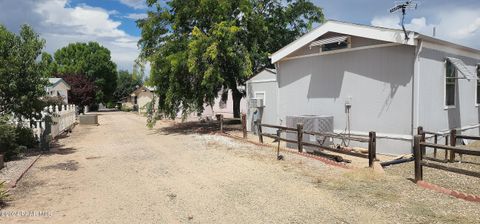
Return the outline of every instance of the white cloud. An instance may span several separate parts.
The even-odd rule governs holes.
[[[53,53],[58,49],[75,42],[83,42],[96,41],[111,51],[112,60],[116,63],[118,68],[132,70],[134,61],[138,57],[139,51],[137,45],[139,37],[133,36],[120,29],[121,22],[114,20],[111,16],[117,13],[116,11],[108,11],[102,8],[93,7],[83,4],[78,5],[74,7],[70,7],[67,0],[50,0],[46,1],[0,1],[0,8],[11,8],[16,9],[16,5],[22,8],[21,13],[17,10],[3,10],[0,14],[0,23],[2,23],[10,30],[17,32],[20,25],[24,23],[31,25],[46,41],[45,51]]]
[[[143,9],[147,8],[147,6],[145,0],[120,0],[121,3],[135,9]]]
[[[480,23],[480,8],[440,8],[436,10],[432,10],[434,14],[428,15],[425,17],[419,17],[413,18],[409,21],[406,21],[405,25],[406,29],[414,31],[431,36],[433,33],[433,27],[436,27],[436,37],[456,43],[475,48],[480,49]],[[392,14],[387,16],[377,16],[372,19],[371,24],[375,26],[379,26],[391,28],[401,28],[401,20],[399,15]],[[428,22],[430,21],[436,21],[434,22]]]
[[[145,13],[131,13],[126,16],[124,17],[127,18],[134,20],[137,20],[147,18],[148,15]]]

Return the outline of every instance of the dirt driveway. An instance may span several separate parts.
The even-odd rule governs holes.
[[[13,201],[2,212],[43,212],[29,217],[15,215],[0,218],[0,223],[204,223],[450,223],[480,223],[480,208],[478,204],[460,200],[422,189],[402,177],[373,174],[367,170],[348,171],[324,165],[317,161],[290,154],[285,154],[285,161],[276,161],[273,150],[239,142],[220,136],[179,133],[162,123],[152,130],[145,127],[145,118],[130,113],[118,112],[100,113],[100,126],[77,126],[70,136],[59,141],[60,147],[53,153],[41,157],[13,192]]]

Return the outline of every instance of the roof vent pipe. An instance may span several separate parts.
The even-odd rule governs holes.
[[[433,37],[437,36],[436,35],[436,27],[433,27]]]

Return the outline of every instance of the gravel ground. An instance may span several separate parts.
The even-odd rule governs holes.
[[[426,167],[423,168],[424,175],[423,179],[428,182],[450,189],[462,192],[476,195],[480,195],[480,178],[477,178],[445,171]],[[457,161],[453,163],[445,163],[430,161],[430,162],[445,166],[458,168],[477,172],[480,171],[480,157],[464,155],[462,162],[458,162],[459,157],[457,153],[456,157]],[[405,178],[414,178],[414,162],[401,164],[392,166],[385,169],[389,174],[401,176]],[[443,150],[439,150],[437,157],[439,159],[444,159],[444,155]],[[433,153],[428,153],[428,157],[433,157]],[[474,150],[478,150],[479,148],[475,146]]]
[[[15,180],[38,156],[38,154],[30,154],[28,155],[24,155],[19,158],[12,161],[5,162],[5,166],[4,168],[0,170],[0,182],[6,181],[4,182],[9,183]]]
[[[48,216],[20,217],[0,217],[0,223],[480,223],[480,205],[450,197],[420,188],[402,176],[377,174],[367,169],[349,170],[333,168],[318,161],[292,154],[285,154],[285,161],[276,161],[274,149],[241,142],[220,136],[194,134],[179,127],[173,128],[170,122],[159,122],[154,130],[148,130],[145,126],[145,118],[130,113],[110,112],[99,115],[100,126],[77,126],[70,137],[59,140],[60,147],[50,154],[41,157],[13,192],[13,200],[4,211],[44,211]]]

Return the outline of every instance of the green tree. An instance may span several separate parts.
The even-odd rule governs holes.
[[[37,60],[45,44],[44,40],[40,38],[38,34],[34,32],[32,28],[26,25],[22,26],[18,35],[8,31],[4,26],[0,25],[0,114],[14,113],[18,117],[30,118],[39,115],[44,105],[40,99],[46,94],[45,89],[47,83],[45,67]]]
[[[250,76],[264,68],[271,66],[268,55],[294,40],[312,28],[313,23],[323,22],[323,10],[307,0],[241,0],[237,1],[219,0],[176,0],[166,1],[166,7],[163,1],[153,0],[147,0],[148,5],[155,10],[148,12],[148,18],[136,21],[142,32],[142,36],[139,42],[141,49],[141,58],[148,60],[151,64],[150,82],[156,86],[159,97],[159,112],[168,117],[174,117],[180,109],[185,115],[193,111],[202,112],[204,103],[212,104],[220,90],[232,89],[232,95],[235,118],[240,116],[240,100],[246,94],[237,87],[244,85]]]
[[[73,43],[56,51],[54,54],[55,62],[58,67],[58,73],[63,74],[85,74],[88,79],[93,81],[97,89],[95,98],[96,103],[104,103],[113,101],[114,97],[113,95],[116,89],[117,80],[116,64],[111,59],[110,51],[96,42],[91,42],[87,43]]]
[[[120,70],[118,73],[117,82],[117,88],[114,94],[116,100],[120,100],[128,96],[135,90],[137,86],[141,86],[142,84],[142,75],[134,70],[133,74],[128,72],[129,71],[124,70]]]
[[[48,77],[52,77],[58,73],[58,66],[51,55],[50,54],[46,52],[42,52],[41,56],[41,60],[40,63],[43,68],[46,68],[43,70],[47,73],[45,75]]]

